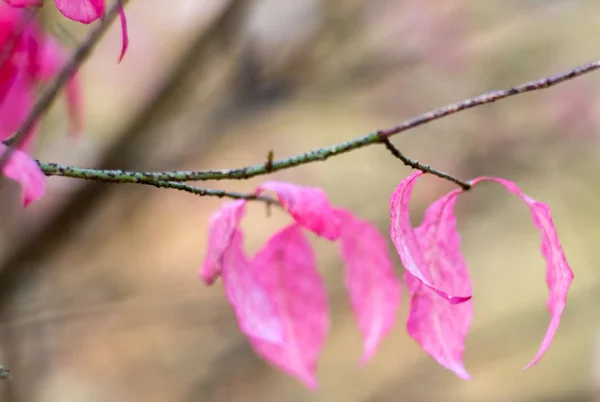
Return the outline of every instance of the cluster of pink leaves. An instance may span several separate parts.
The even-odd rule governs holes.
[[[54,0],[56,7],[66,18],[85,24],[89,24],[104,17],[106,10],[106,0]],[[127,24],[125,14],[122,6],[119,13],[121,21],[122,35],[122,47],[119,61],[123,58],[127,49],[129,41],[128,42]],[[43,0],[3,0],[8,4],[14,7],[24,8],[35,7],[43,7]]]
[[[42,0],[4,0],[0,5],[0,83],[0,140],[5,140],[19,129],[33,108],[35,96],[39,84],[47,83],[56,75],[67,60],[67,54],[56,40],[44,32],[38,24],[36,19],[24,12],[23,8],[42,6]],[[26,154],[37,129],[37,122],[26,136],[19,150],[13,151],[2,172],[5,176],[17,181],[22,185],[23,203],[27,205],[43,196],[45,189],[45,177],[35,161]],[[104,17],[106,9],[105,0],[55,0],[56,5],[62,14],[73,20],[88,24]],[[82,105],[77,76],[76,73],[70,80],[65,91],[70,118],[70,134],[76,137],[81,133],[82,127],[81,109]],[[122,25],[123,42],[120,59],[124,56],[128,43],[125,14],[121,7],[120,13]],[[6,146],[0,143],[0,154],[4,153]]]
[[[257,194],[266,190],[273,191],[294,222],[274,235],[254,257],[248,257],[244,251],[240,222],[245,213],[245,200],[226,202],[210,219],[207,255],[199,276],[208,284],[213,284],[218,277],[222,278],[227,297],[233,308],[240,328],[258,355],[312,388],[316,387],[317,362],[329,329],[327,298],[324,284],[317,270],[314,254],[304,234],[305,229],[327,240],[339,242],[340,253],[345,265],[345,283],[353,311],[363,338],[363,365],[373,356],[382,340],[394,326],[401,298],[401,283],[395,274],[385,240],[374,225],[358,218],[351,212],[331,206],[322,190],[269,180],[255,190]],[[392,195],[390,202],[391,222],[390,233],[392,241],[405,268],[404,282],[410,296],[410,309],[407,325],[408,334],[440,364],[464,379],[471,378],[463,364],[464,345],[472,318],[472,287],[464,258],[460,250],[460,237],[456,228],[455,203],[462,190],[454,190],[433,203],[427,210],[421,225],[415,228],[410,223],[409,203],[414,183],[422,173],[417,172],[402,181]],[[472,181],[473,186],[483,181],[492,181],[500,184],[524,201],[542,235],[541,250],[546,263],[546,280],[549,291],[548,308],[551,315],[551,321],[538,353],[526,367],[534,365],[549,347],[557,330],[573,274],[566,260],[554,227],[548,206],[527,196],[513,183],[502,179],[482,177]]]

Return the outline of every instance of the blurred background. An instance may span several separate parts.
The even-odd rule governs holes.
[[[525,373],[522,369],[536,353],[550,319],[546,308],[545,265],[539,251],[539,235],[524,204],[495,184],[484,184],[458,201],[459,229],[474,284],[475,315],[464,358],[474,381],[462,381],[435,363],[404,331],[408,301],[405,293],[397,325],[370,364],[360,369],[361,341],[343,288],[342,267],[335,244],[313,239],[331,299],[332,327],[318,369],[319,391],[313,392],[258,359],[239,330],[220,283],[208,288],[196,277],[206,249],[208,218],[223,201],[134,185],[104,185],[51,177],[46,197],[25,211],[20,208],[18,186],[5,183],[0,194],[0,363],[13,369],[12,380],[0,381],[0,401],[259,401],[263,402],[506,401],[540,402],[600,401],[600,272],[596,264],[600,227],[599,112],[600,72],[555,87],[470,110],[394,137],[393,142],[409,156],[465,179],[488,174],[512,179],[531,197],[549,203],[575,279],[555,343],[539,364]],[[41,159],[75,165],[144,170],[229,168],[262,163],[271,149],[277,159],[353,138],[451,102],[559,72],[599,57],[600,5],[596,0],[302,0],[291,2],[276,0],[132,0],[127,7],[131,47],[119,66],[120,28],[116,24],[82,69],[86,130],[80,142],[69,141],[64,106],[59,101],[44,121],[34,154]],[[325,188],[332,202],[378,224],[385,234],[389,229],[388,195],[411,172],[382,148],[374,146],[329,160],[274,174],[269,178]],[[268,219],[263,205],[252,204],[244,221],[248,252],[256,251],[288,218],[276,209]],[[89,28],[63,19],[48,0],[41,15],[47,28],[72,50]],[[438,179],[426,176],[416,186],[412,204],[416,224],[428,204],[452,187]],[[213,188],[250,192],[263,178],[248,181],[204,183]],[[399,276],[402,268],[390,245]]]

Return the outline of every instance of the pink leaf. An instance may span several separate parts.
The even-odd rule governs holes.
[[[298,224],[320,236],[330,240],[336,240],[341,235],[341,223],[339,218],[331,206],[324,191],[318,188],[306,187],[283,182],[267,181],[257,188],[257,195],[263,191],[272,191],[276,193],[279,200],[283,206]]]
[[[128,48],[129,42],[128,29],[127,25],[127,21],[124,9],[122,6],[119,9],[119,15],[121,24],[122,36],[122,46],[119,61],[120,62],[122,61]]]
[[[365,364],[375,353],[381,340],[392,328],[395,323],[400,301],[401,288],[400,282],[394,273],[393,266],[389,256],[386,242],[376,226],[366,221],[359,220],[349,211],[337,210],[338,214],[342,220],[342,234],[340,240],[340,249],[342,257],[346,265],[345,283],[351,302],[352,308],[358,322],[359,328],[363,336],[363,355],[360,363]]]
[[[242,232],[235,229],[231,235],[229,245],[223,252],[221,261],[223,269],[222,274],[226,293],[236,315],[240,329],[244,333],[249,337],[257,341],[278,344],[282,344],[284,340],[284,329],[285,322],[282,322],[272,298],[274,296],[269,293],[270,289],[265,288],[255,277],[253,270],[242,249]]]
[[[231,244],[234,233],[239,228],[240,222],[245,212],[245,207],[246,201],[242,200],[237,200],[223,204],[219,210],[211,215],[209,222],[209,242],[204,263],[199,274],[202,279],[209,285],[213,283],[221,275],[223,267],[223,256]]]
[[[34,95],[29,85],[29,81],[22,72],[16,74],[12,85],[6,94],[6,100],[0,103],[0,140],[8,138],[18,130],[29,113],[34,101],[33,97]],[[20,148],[25,151],[29,149],[31,141],[36,130],[36,126],[26,134],[25,142],[21,143]]]
[[[16,7],[24,8],[31,7],[41,7],[43,4],[42,0],[5,0],[5,2],[11,6]]]
[[[401,260],[404,266],[412,275],[443,297],[447,299],[452,303],[463,303],[471,298],[471,294],[464,294],[454,295],[450,289],[446,289],[446,284],[442,283],[433,284],[432,273],[427,269],[426,262],[425,251],[416,236],[410,221],[410,213],[409,204],[413,186],[415,181],[423,172],[418,171],[403,180],[392,194],[390,201],[391,218],[390,235]]]
[[[429,354],[439,363],[464,379],[471,379],[462,362],[465,342],[473,313],[471,300],[458,304],[450,303],[431,288],[426,286],[409,272],[405,270],[405,281],[411,296],[410,314],[407,323],[408,332],[420,345]],[[454,190],[431,205],[427,210],[422,223],[415,232],[422,249],[426,250],[424,270],[435,286],[442,285],[449,292],[456,294],[472,294],[471,284],[465,261],[460,250],[460,237],[456,229],[456,219],[454,213],[454,206],[460,190]]]
[[[87,24],[91,23],[102,17],[105,12],[105,0],[55,0],[56,7],[64,16],[72,20]]]
[[[322,279],[317,271],[315,258],[312,250],[299,225],[293,224],[282,230],[271,238],[264,248],[257,254],[252,264],[252,272],[261,288],[265,290],[275,306],[279,318],[284,328],[283,344],[270,343],[258,338],[250,337],[250,341],[258,354],[278,367],[300,380],[310,388],[316,388],[315,372],[319,355],[329,328],[327,297]]]
[[[526,203],[530,210],[533,221],[540,231],[542,236],[541,243],[541,252],[546,262],[546,280],[549,291],[549,297],[547,303],[547,307],[550,312],[551,320],[544,338],[536,356],[525,368],[529,368],[538,362],[551,344],[559,325],[562,313],[566,304],[567,294],[574,276],[565,256],[552,220],[550,208],[544,203],[533,200],[521,191],[515,183],[504,179],[488,177],[480,177],[472,181],[473,185],[483,181],[493,181],[503,185],[508,191],[518,196]]]
[[[22,198],[24,206],[27,206],[31,203],[39,199],[44,195],[45,189],[45,176],[35,161],[23,152],[15,149],[12,152],[9,160],[3,168],[2,172],[5,176],[18,182],[22,188]],[[0,144],[0,155],[6,151],[6,146]]]

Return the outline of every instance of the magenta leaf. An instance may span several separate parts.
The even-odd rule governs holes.
[[[122,46],[119,61],[120,62],[122,61],[128,48],[129,44],[129,40],[127,22],[126,15],[123,7],[121,6],[119,9],[119,15],[121,24],[122,42]]]
[[[25,8],[32,7],[40,7],[44,4],[42,0],[5,0],[5,2],[9,5],[13,7]]]
[[[240,230],[235,229],[231,234],[228,246],[223,252],[221,260],[223,281],[227,297],[233,308],[241,331],[257,342],[264,342],[281,345],[284,341],[284,329],[285,321],[282,321],[269,289],[265,288],[256,277],[251,264],[247,259],[243,251],[242,242],[243,237]]]
[[[45,189],[45,176],[35,161],[22,151],[13,149],[10,156],[9,160],[3,168],[2,173],[7,177],[18,182],[22,188],[22,198],[24,206],[27,206],[31,203],[39,199],[44,195]],[[6,151],[6,146],[0,144],[0,155]]]
[[[86,24],[89,24],[99,19],[104,17],[106,10],[106,0],[55,0],[56,7],[66,18]],[[126,15],[122,6],[119,6],[119,15],[121,24],[122,38],[122,45],[119,60],[121,62],[127,50],[129,43]]]
[[[454,294],[451,289],[446,289],[446,284],[439,281],[435,285],[431,273],[427,266],[426,251],[418,240],[410,221],[410,213],[409,204],[414,183],[423,172],[418,171],[403,180],[392,194],[390,200],[391,221],[390,230],[390,235],[393,243],[406,270],[419,280],[424,284],[452,303],[462,303],[471,299],[471,294]]]
[[[567,294],[573,279],[574,275],[567,261],[560,243],[556,229],[553,223],[550,209],[548,205],[534,200],[522,192],[516,184],[510,181],[498,178],[486,177],[480,177],[472,181],[473,185],[483,181],[493,181],[503,185],[507,190],[521,198],[528,205],[534,223],[541,233],[541,252],[546,262],[546,280],[549,291],[549,297],[547,303],[547,307],[550,312],[551,320],[541,345],[535,357],[525,368],[529,368],[536,364],[550,346],[559,326],[561,316],[566,304]]]
[[[223,204],[219,210],[211,215],[209,222],[209,242],[204,263],[200,270],[199,276],[209,285],[213,283],[221,275],[223,267],[223,256],[230,246],[233,238],[234,233],[238,230],[241,220],[245,212],[245,207],[246,201],[242,200],[228,202]]]
[[[440,364],[464,379],[471,379],[462,361],[466,338],[472,319],[473,312],[471,300],[458,304],[450,303],[430,287],[426,286],[407,270],[405,274],[405,281],[411,297],[409,317],[407,323],[407,330],[410,336],[418,342],[420,346]],[[461,190],[454,190],[434,203],[427,209],[422,223],[415,231],[416,237],[426,254],[423,272],[427,274],[435,287],[441,286],[449,292],[455,294],[471,294],[472,290],[466,263],[460,250],[460,237],[456,229],[456,218],[454,214],[454,205]]]
[[[318,188],[308,187],[281,182],[271,181],[266,181],[256,189],[257,195],[263,191],[274,191],[283,206],[298,224],[324,238],[331,240],[336,240],[341,235],[341,223],[339,218],[330,204],[324,191]]]
[[[105,11],[105,0],[55,0],[56,7],[64,16],[72,20],[87,24],[91,23],[102,17]]]
[[[375,353],[383,337],[389,333],[395,323],[400,302],[401,287],[400,282],[395,275],[388,251],[386,241],[374,224],[356,218],[350,211],[336,210],[342,221],[342,234],[340,238],[340,250],[342,258],[346,264],[345,281],[346,289],[350,298],[352,309],[363,337],[363,355],[361,359],[361,364],[367,363]]]
[[[327,299],[324,283],[316,268],[316,261],[311,247],[299,225],[292,224],[273,236],[251,263],[253,276],[275,306],[277,315],[284,329],[283,343],[268,342],[261,338],[250,337],[251,343],[260,356],[301,381],[311,389],[317,386],[315,376],[317,361],[329,329],[329,321]]]

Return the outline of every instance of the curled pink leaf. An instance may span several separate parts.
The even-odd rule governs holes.
[[[250,337],[251,343],[260,356],[301,381],[311,389],[317,386],[315,375],[318,357],[322,349],[329,326],[327,299],[324,283],[316,268],[316,261],[311,247],[299,225],[293,224],[273,236],[252,262],[252,272],[261,289],[265,290],[275,306],[278,317],[284,328],[283,344],[267,342],[262,339]]]
[[[440,364],[464,379],[471,379],[462,362],[466,338],[472,319],[473,312],[471,300],[458,304],[450,303],[431,288],[426,286],[407,270],[405,274],[405,281],[411,297],[409,317],[407,323],[407,330],[410,336],[418,342],[420,346]],[[460,190],[455,190],[435,202],[427,209],[422,223],[415,231],[417,240],[426,252],[424,270],[435,286],[442,283],[444,289],[454,294],[471,294],[472,288],[465,260],[460,250],[460,236],[456,229],[456,219],[454,213],[454,206]]]
[[[119,16],[121,24],[122,41],[122,45],[121,52],[119,58],[120,63],[124,57],[129,45],[129,41],[127,21],[125,12],[122,6],[119,9]]]
[[[529,208],[534,223],[541,233],[541,253],[546,262],[546,281],[549,292],[547,307],[551,316],[551,320],[541,345],[535,357],[525,368],[526,370],[536,364],[550,346],[559,326],[562,313],[565,307],[568,291],[573,279],[574,275],[566,259],[553,222],[550,209],[547,204],[534,200],[522,192],[520,188],[513,182],[499,178],[487,177],[480,177],[472,181],[473,185],[485,181],[493,181],[502,185],[510,192],[516,195],[524,201]]]
[[[409,204],[414,184],[417,178],[422,175],[422,171],[417,171],[403,180],[392,194],[390,200],[391,223],[390,228],[390,235],[393,243],[406,270],[419,280],[443,297],[452,303],[462,303],[471,299],[471,294],[453,294],[451,290],[446,289],[446,283],[440,282],[434,285],[433,273],[428,270],[426,265],[427,261],[425,254],[427,252],[419,242],[410,221],[410,213]]]
[[[2,170],[3,175],[11,179],[16,181],[21,185],[23,205],[26,206],[42,197],[45,191],[45,176],[35,161],[22,151],[14,149],[9,159]],[[6,146],[0,144],[0,155],[6,151]]]
[[[199,273],[200,277],[209,285],[213,283],[221,275],[223,267],[223,257],[225,253],[231,245],[234,233],[238,230],[241,220],[245,213],[245,207],[246,201],[242,200],[235,200],[223,204],[219,210],[211,215],[209,222],[209,241],[205,259]]]
[[[288,183],[272,181],[266,181],[256,189],[257,195],[263,191],[272,191],[276,193],[277,197],[283,206],[298,224],[324,238],[331,240],[335,240],[340,237],[341,229],[341,223],[339,218],[330,204],[324,191],[318,188],[301,186]]]
[[[401,289],[400,282],[395,275],[385,239],[374,224],[356,218],[350,211],[338,210],[338,214],[342,221],[342,234],[340,238],[340,250],[342,258],[346,264],[345,279],[346,289],[349,295],[353,312],[357,320],[360,331],[363,337],[363,354],[360,362],[364,364],[370,360],[376,351],[381,341],[391,330],[395,323],[400,302]]]
[[[227,247],[223,252],[221,260],[223,281],[227,297],[233,308],[241,331],[256,342],[264,342],[279,345],[284,342],[284,327],[286,323],[282,321],[276,306],[272,299],[273,295],[269,293],[271,289],[265,288],[255,276],[251,264],[243,252],[242,241],[243,237],[240,230],[234,229]]]

